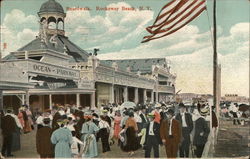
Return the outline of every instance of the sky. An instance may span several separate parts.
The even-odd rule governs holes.
[[[171,61],[171,68],[172,72],[177,74],[176,84],[177,90],[181,90],[181,93],[212,93],[213,86],[212,81],[213,78],[212,73],[213,69],[212,60],[213,53],[212,44],[212,0],[207,0],[207,11],[205,11],[198,17],[182,29],[175,33],[160,39],[151,41],[147,43],[140,43],[143,37],[148,34],[145,29],[147,26],[151,25],[162,7],[171,0],[68,0],[57,0],[63,7],[66,14],[65,27],[66,35],[72,41],[82,48],[90,52],[95,48],[101,49],[98,56],[101,59],[147,58],[151,58],[158,57],[165,58]],[[237,94],[249,97],[249,12],[249,0],[217,0],[217,16],[218,56],[221,67],[222,95],[227,94]],[[48,0],[4,0],[1,4],[1,49],[3,56],[7,55],[9,52],[14,51],[31,41],[37,36],[39,27],[38,22],[39,18],[37,14],[42,3]],[[150,7],[150,10],[136,11],[98,11],[95,7],[133,7],[137,9],[141,6],[145,7]],[[76,11],[67,11],[66,7],[75,8],[89,8],[92,10]],[[3,43],[7,43],[7,49],[3,50]]]

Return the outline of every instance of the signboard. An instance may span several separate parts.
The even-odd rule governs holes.
[[[79,78],[79,71],[77,70],[73,70],[71,69],[58,66],[55,66],[47,64],[31,62],[29,62],[28,67],[29,72],[35,73],[38,74],[45,74],[64,78],[77,79]]]
[[[82,80],[78,82],[78,88],[85,89],[94,89],[95,87],[93,86],[95,86],[93,81],[90,81]]]
[[[56,82],[58,83],[47,82],[47,84],[50,90],[51,89],[56,89],[64,87],[68,84],[66,83],[62,83]]]

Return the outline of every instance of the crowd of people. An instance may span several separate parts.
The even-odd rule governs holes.
[[[248,118],[249,120],[250,112],[249,105],[243,104],[245,108],[241,109],[240,110],[240,105],[238,103],[234,103],[233,102],[229,103],[224,103],[221,107],[221,114],[220,112],[221,117],[228,119],[233,119],[233,125],[245,125],[245,121],[246,122]]]
[[[1,126],[3,138],[2,151],[2,156],[11,157],[12,155],[13,146],[16,145],[17,149],[20,149],[20,129],[24,133],[28,133],[32,131],[36,131],[36,149],[41,158],[70,158],[75,157],[90,158],[97,157],[101,154],[98,151],[98,142],[101,142],[102,153],[112,152],[111,145],[119,146],[121,150],[128,153],[128,157],[132,157],[140,149],[144,150],[144,157],[149,158],[153,149],[153,157],[157,158],[160,157],[159,152],[159,147],[164,145],[166,152],[166,156],[160,156],[169,158],[182,157],[190,157],[189,152],[195,153],[191,157],[201,157],[210,132],[209,126],[206,118],[209,114],[209,106],[205,103],[198,103],[196,111],[189,112],[186,106],[182,103],[175,106],[157,103],[149,103],[149,104],[126,107],[114,104],[104,105],[99,109],[91,109],[90,107],[62,106],[55,106],[51,109],[44,110],[44,112],[37,112],[35,118],[32,118],[32,114],[27,105],[21,107],[16,116],[11,109],[7,109],[5,114],[1,118]]]

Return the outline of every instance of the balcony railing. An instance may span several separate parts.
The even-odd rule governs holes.
[[[175,93],[175,87],[164,85],[158,85],[158,92],[164,93],[168,93],[173,94]]]

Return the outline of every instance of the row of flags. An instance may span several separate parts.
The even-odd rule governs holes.
[[[206,10],[206,0],[172,0],[163,7],[156,18],[153,24],[153,25],[147,27],[146,30],[151,34],[149,35],[144,37],[142,43],[144,43],[153,40],[158,39],[171,34],[179,30],[198,16],[205,10]]]

